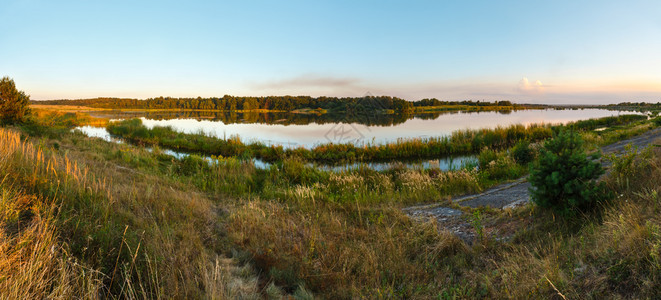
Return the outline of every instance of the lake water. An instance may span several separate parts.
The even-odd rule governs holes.
[[[550,123],[555,124],[632,113],[600,109],[564,110],[545,109],[547,110],[526,110],[506,112],[460,112],[420,114],[405,117],[393,116],[366,116],[362,118],[354,116],[345,121],[344,116],[326,116],[302,115],[286,113],[239,113],[187,112],[134,112],[128,113],[96,112],[91,115],[115,119],[140,118],[146,127],[163,126],[170,126],[179,131],[189,133],[203,133],[220,137],[229,137],[237,134],[244,142],[256,141],[288,147],[304,147],[309,148],[330,142],[362,144],[386,143],[403,139],[449,135],[455,130],[492,128],[517,124]],[[437,168],[443,170],[458,169],[475,163],[475,157],[471,156],[452,157],[409,162],[360,163],[330,166],[324,165],[314,165],[320,168],[336,171],[365,167],[377,170],[383,170],[402,165],[408,168]],[[98,137],[108,141],[122,142],[108,134],[105,128],[82,126],[77,129],[92,137]],[[181,158],[189,154],[164,149],[165,153]],[[267,168],[271,165],[256,159],[252,162],[259,168]]]
[[[331,143],[378,144],[391,142],[401,139],[450,135],[455,130],[491,128],[516,124],[549,123],[553,124],[632,113],[600,109],[564,110],[545,109],[547,110],[525,110],[506,112],[458,112],[439,114],[419,114],[407,117],[387,116],[380,117],[366,116],[361,120],[360,116],[345,117],[339,116],[316,116],[285,113],[258,113],[235,114],[211,113],[192,115],[171,112],[151,113],[126,113],[111,116],[117,119],[130,118],[141,118],[146,127],[161,126],[170,126],[179,131],[187,133],[204,133],[222,138],[237,135],[245,142],[259,141],[268,144],[282,145],[286,147],[303,147],[310,148],[320,144]]]
[[[429,160],[386,162],[354,163],[334,165],[314,164],[308,164],[308,166],[312,166],[329,171],[339,172],[357,169],[363,167],[378,171],[382,171],[390,169],[394,167],[401,167],[409,169],[430,169],[435,168],[443,171],[452,170],[456,170],[478,164],[475,156],[461,156],[440,158],[435,160]],[[109,142],[124,143],[121,139],[112,136],[103,128],[88,126],[81,126],[74,129],[82,132],[88,136],[102,139]],[[175,151],[168,149],[159,149],[163,153],[172,156],[178,159],[182,159],[190,155],[189,153]],[[256,168],[263,169],[269,168],[272,164],[255,158],[249,160],[254,164]],[[216,160],[209,156],[201,156],[210,163]],[[152,148],[147,147],[146,149],[151,152]]]

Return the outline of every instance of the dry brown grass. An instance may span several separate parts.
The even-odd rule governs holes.
[[[311,213],[296,210],[294,206],[271,201],[251,200],[235,207],[229,225],[231,237],[252,255],[258,267],[269,274],[276,284],[293,293],[303,282],[306,287],[329,298],[376,297],[411,296],[416,292],[405,287],[418,286],[435,286],[437,278],[421,264],[425,262],[437,262],[447,256],[466,251],[465,245],[455,236],[446,232],[439,232],[433,223],[418,224],[412,222],[397,209],[389,208],[363,211],[363,215],[372,220],[374,224],[356,223],[356,211],[347,211],[318,204]]]
[[[32,104],[31,103],[30,108],[35,109],[49,110],[60,111],[92,111],[109,110],[107,109],[90,107],[84,106],[62,105],[52,105],[36,104]]]
[[[99,118],[93,117],[82,111],[86,111],[88,109],[66,109],[66,107],[41,105],[31,105],[32,111],[32,119],[37,122],[42,126],[48,127],[77,126],[82,126],[86,125],[98,127],[103,127],[107,126],[109,120],[104,118]]]
[[[73,299],[97,299],[103,294],[102,274],[79,263],[72,257],[68,253],[66,245],[59,241],[53,215],[55,207],[34,196],[24,194],[3,186],[0,190],[0,299]]]
[[[93,297],[160,298],[178,297],[222,299],[238,296],[255,297],[260,293],[249,266],[240,267],[222,256],[223,247],[218,239],[222,236],[217,207],[202,194],[179,184],[107,163],[62,139],[62,151],[55,151],[22,139],[17,132],[0,128],[0,176],[3,187],[8,186],[31,192],[36,196],[8,198],[3,196],[3,206],[17,208],[13,210],[4,209],[4,217],[22,220],[19,216],[35,214],[29,220],[30,224],[13,235],[3,231],[0,265],[7,285],[1,287],[0,294],[13,300],[15,296],[67,298]],[[34,199],[51,199],[48,214],[43,214],[43,201],[29,200]],[[21,268],[11,268],[17,261],[21,262]],[[34,213],[32,207],[40,207]]]

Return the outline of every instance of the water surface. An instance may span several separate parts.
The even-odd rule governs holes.
[[[203,133],[223,138],[238,136],[245,142],[259,142],[290,147],[310,147],[331,142],[336,143],[373,144],[393,142],[402,139],[442,136],[448,135],[457,130],[491,128],[520,124],[526,125],[540,123],[564,124],[568,122],[631,113],[601,109],[563,110],[547,109],[498,112],[453,112],[407,115],[384,115],[362,118],[354,116],[347,119],[343,116],[313,115],[304,115],[288,113],[244,113],[184,112],[123,112],[117,113],[97,112],[96,116],[118,119],[140,118],[147,127],[162,126],[170,126],[176,130],[187,133]],[[447,170],[458,169],[476,164],[476,156],[460,156],[458,157],[440,157],[434,160],[402,161],[370,163],[354,163],[335,165],[314,164],[313,166],[331,171],[342,171],[364,167],[380,171],[396,167],[403,167],[413,169],[434,169]],[[105,128],[84,126],[76,128],[91,137],[98,137],[108,141],[119,142],[122,141],[109,135]],[[161,149],[165,153],[181,159],[190,154],[165,149]],[[271,164],[252,158],[252,163],[259,168],[269,168]],[[205,157],[209,162],[214,160],[209,157]]]
[[[203,133],[223,138],[238,136],[245,142],[260,142],[288,147],[304,147],[308,148],[327,143],[380,144],[392,142],[402,139],[426,137],[445,136],[457,130],[491,128],[516,124],[550,123],[554,124],[565,123],[573,121],[632,113],[601,109],[557,110],[553,108],[543,110],[526,110],[498,112],[452,112],[408,115],[351,116],[307,115],[288,113],[252,113],[174,112],[130,112],[112,116],[116,118],[141,118],[146,127],[161,126],[172,126],[175,130],[187,133]]]

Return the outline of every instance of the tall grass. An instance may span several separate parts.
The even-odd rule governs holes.
[[[153,298],[186,297],[208,297],[256,295],[256,281],[250,279],[251,275],[230,271],[241,267],[223,259],[223,248],[217,241],[219,237],[216,210],[204,196],[169,186],[151,178],[140,179],[140,175],[126,176],[124,169],[98,165],[108,163],[87,158],[76,151],[48,149],[49,142],[43,140],[36,144],[20,137],[20,133],[0,127],[0,174],[3,186],[16,187],[40,199],[50,199],[54,209],[47,222],[53,231],[42,230],[44,242],[34,247],[34,259],[40,262],[45,258],[38,252],[57,240],[57,245],[48,252],[66,248],[67,259],[74,258],[83,268],[87,277],[79,276],[82,281],[93,283],[99,297]],[[64,136],[58,141],[71,146]],[[44,274],[44,280],[52,280],[54,276]],[[39,285],[54,286],[50,282],[44,281]],[[41,272],[30,268],[27,272]],[[8,295],[14,292],[7,290]]]
[[[60,242],[57,235],[56,223],[53,219],[53,212],[56,207],[45,203],[37,197],[18,192],[13,188],[2,185],[0,192],[0,298],[5,299],[69,299],[73,298],[84,299],[97,299],[103,294],[102,276],[96,271],[79,263],[69,255],[66,245]]]

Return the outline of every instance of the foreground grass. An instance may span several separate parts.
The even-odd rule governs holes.
[[[4,274],[3,284],[8,284],[0,293],[4,299],[24,295],[39,298],[45,297],[126,298],[212,297],[246,294],[257,295],[256,281],[250,276],[244,278],[231,272],[239,267],[231,261],[224,259],[218,242],[217,208],[207,198],[184,187],[153,176],[124,169],[110,162],[96,160],[73,146],[85,139],[69,139],[70,134],[59,135],[57,129],[42,136],[58,136],[57,140],[46,139],[24,140],[16,130],[0,129],[1,170],[4,212],[18,217],[5,217],[3,228],[17,228],[5,233],[8,246],[2,249],[3,263],[17,259],[27,262],[15,273]],[[37,124],[29,124],[31,129],[50,130]],[[17,289],[30,284],[39,289]],[[33,200],[25,205],[21,204],[25,197]]]
[[[420,223],[411,220],[400,211],[406,205],[424,202],[448,203],[449,196],[482,190],[491,184],[520,176],[528,167],[519,163],[506,151],[491,150],[482,154],[480,169],[450,171],[393,169],[382,173],[367,169],[333,173],[310,168],[299,158],[285,159],[264,171],[236,158],[223,158],[213,165],[195,155],[179,160],[158,152],[87,138],[81,134],[40,125],[42,120],[17,129],[0,129],[16,143],[10,155],[2,155],[2,189],[9,191],[6,224],[26,224],[48,224],[49,234],[36,233],[31,240],[40,241],[37,249],[57,249],[50,259],[33,251],[20,260],[33,259],[35,265],[50,265],[33,297],[73,297],[222,298],[280,296],[286,293],[304,299],[313,293],[322,298],[396,297],[407,298],[548,298],[560,292],[568,296],[617,297],[658,297],[659,218],[656,209],[661,175],[659,150],[616,162],[608,187],[622,197],[604,209],[602,216],[588,216],[579,221],[563,221],[531,206],[505,211],[481,210],[485,223],[518,228],[511,241],[500,241],[494,230],[470,247],[449,232],[438,229],[434,222]],[[651,127],[646,122],[595,133],[593,140],[629,135]],[[22,225],[20,230],[6,231],[8,247],[0,249],[5,257],[12,257],[11,245],[25,245],[19,238],[30,237]],[[9,287],[25,282],[25,278],[10,272],[1,295],[20,295]],[[33,273],[42,269],[25,265]],[[25,194],[34,203],[26,206]],[[26,140],[19,136],[20,132],[31,136]],[[71,257],[77,264],[66,265]]]

